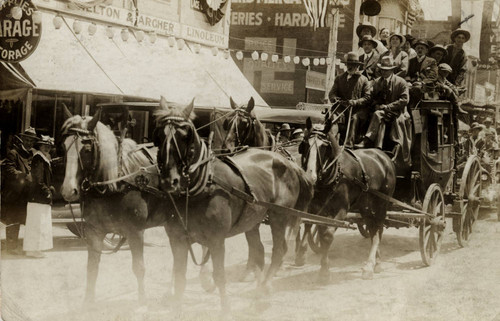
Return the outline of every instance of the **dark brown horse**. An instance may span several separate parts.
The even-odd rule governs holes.
[[[338,125],[328,118],[324,126],[312,125],[310,119],[307,120],[307,129],[306,136],[300,148],[303,158],[303,167],[315,183],[315,196],[309,209],[313,213],[330,216],[343,220],[351,209],[358,209],[367,224],[372,243],[369,257],[363,269],[363,278],[372,278],[375,267],[380,257],[379,244],[381,240],[387,209],[387,203],[369,191],[377,191],[391,197],[395,189],[396,177],[395,168],[390,158],[382,151],[378,149],[363,149],[352,151],[345,150],[338,142]],[[321,255],[321,263],[320,276],[328,278],[329,274],[328,252],[333,240],[333,229],[321,226],[319,228]]]
[[[143,254],[143,235],[146,228],[163,225],[166,220],[165,201],[146,193],[142,193],[134,187],[134,174],[122,181],[121,177],[136,173],[143,167],[150,172],[151,184],[158,186],[158,175],[155,163],[157,149],[151,150],[153,157],[149,156],[147,151],[139,147],[133,140],[124,139],[119,149],[118,140],[110,129],[98,121],[98,113],[93,117],[74,116],[67,114],[68,118],[63,126],[64,145],[66,152],[65,160],[66,164],[64,181],[61,190],[63,197],[69,202],[80,201],[84,223],[83,235],[88,245],[87,282],[85,301],[90,304],[95,298],[95,289],[101,253],[103,248],[103,240],[107,233],[116,233],[125,237],[128,241],[132,255],[132,266],[138,282],[138,292],[139,300],[145,300],[144,277],[145,272]],[[106,184],[94,185],[99,182]]]
[[[160,103],[164,110],[157,114],[157,127],[154,142],[159,146],[158,163],[160,170],[160,187],[164,192],[176,194],[173,200],[178,210],[177,216],[168,220],[166,227],[174,258],[175,298],[180,300],[185,289],[187,257],[191,243],[196,242],[208,247],[212,258],[214,281],[219,290],[222,308],[229,309],[229,303],[226,296],[224,259],[225,251],[225,238],[254,229],[265,217],[268,211],[263,207],[244,200],[242,196],[236,196],[233,188],[254,195],[256,199],[296,209],[303,210],[307,208],[313,192],[313,187],[302,169],[276,153],[254,149],[238,154],[229,161],[213,157],[206,144],[199,136],[191,120],[193,107],[193,103],[183,108],[168,106],[163,98]],[[266,287],[281,263],[286,250],[285,229],[289,217],[276,213],[270,213],[269,218],[273,240],[273,250],[271,266],[260,286]]]

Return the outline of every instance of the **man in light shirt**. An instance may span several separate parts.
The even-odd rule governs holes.
[[[377,31],[375,27],[370,23],[368,22],[364,22],[366,23],[361,23],[356,29],[356,33],[359,39],[361,40],[365,35],[370,35],[373,39],[377,35]],[[388,50],[383,44],[383,43],[378,40],[374,39],[374,40],[377,44],[378,45],[374,48],[377,50],[378,54],[382,55],[384,53]],[[363,54],[364,50],[361,48],[360,47],[358,51],[358,55],[359,55]]]

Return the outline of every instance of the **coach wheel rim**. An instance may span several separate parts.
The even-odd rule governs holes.
[[[460,192],[459,190],[461,214],[459,229],[456,233],[458,242],[461,247],[467,246],[473,232],[473,227],[478,215],[480,206],[481,186],[481,166],[477,157],[473,156],[468,160],[463,173],[460,185]]]
[[[439,184],[432,184],[428,189],[425,196],[423,204],[423,211],[431,215],[422,219],[419,230],[419,242],[421,255],[423,263],[428,266],[432,265],[439,253],[444,235],[445,221],[445,206],[444,199],[441,188]]]

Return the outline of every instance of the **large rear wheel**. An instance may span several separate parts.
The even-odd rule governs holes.
[[[439,252],[444,235],[445,223],[445,204],[440,184],[434,183],[427,190],[423,204],[423,211],[430,214],[421,220],[419,231],[419,242],[421,255],[423,263],[428,266],[432,265]]]
[[[461,214],[459,227],[456,233],[458,242],[461,247],[465,247],[468,243],[473,232],[473,226],[478,216],[480,206],[481,188],[481,166],[477,156],[471,156],[468,160],[461,178],[459,193]]]

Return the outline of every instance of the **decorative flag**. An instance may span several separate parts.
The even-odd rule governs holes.
[[[309,17],[313,23],[314,30],[319,27],[326,27],[326,19],[328,4],[329,0],[303,0],[307,13]]]

